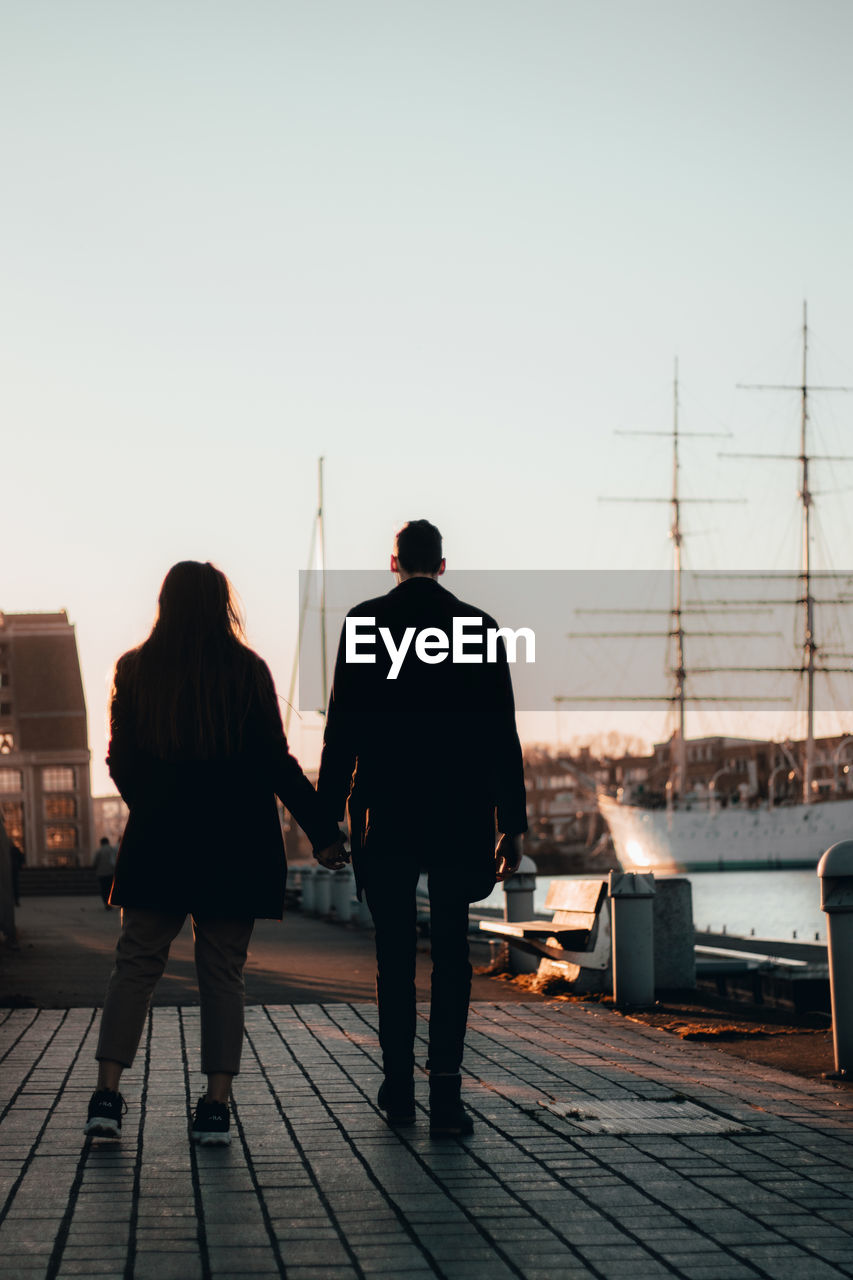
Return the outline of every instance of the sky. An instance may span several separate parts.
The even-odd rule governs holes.
[[[316,506],[317,457],[325,456],[326,563],[335,570],[381,568],[402,522],[426,515],[442,529],[450,569],[664,569],[671,556],[666,505],[606,503],[609,496],[667,497],[671,465],[667,438],[616,436],[617,430],[669,430],[677,356],[682,430],[731,432],[730,441],[684,440],[681,483],[687,496],[749,498],[738,505],[687,508],[687,561],[699,569],[795,568],[798,552],[796,465],[718,458],[719,449],[796,453],[799,407],[796,394],[737,391],[737,383],[800,381],[802,305],[808,299],[813,381],[853,386],[850,213],[853,8],[844,0],[528,0],[180,0],[0,1],[0,162],[4,178],[0,267],[0,421],[3,533],[0,549],[0,610],[66,610],[76,626],[89,712],[95,794],[112,790],[103,764],[109,683],[115,658],[148,634],[163,573],[179,558],[213,559],[232,578],[245,608],[248,634],[286,694],[294,657],[300,569],[305,569]],[[842,569],[851,540],[852,466],[827,464],[819,474],[820,550]],[[839,455],[852,435],[853,394],[814,396],[814,448]],[[635,712],[584,721],[566,711],[520,725],[527,740],[640,725]],[[316,762],[321,722],[304,708],[291,727],[292,746],[308,765]],[[695,731],[718,731],[718,718],[695,719]],[[567,677],[585,654],[567,652]],[[647,737],[664,728],[646,716]]]

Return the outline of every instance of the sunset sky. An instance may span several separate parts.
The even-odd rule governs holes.
[[[718,459],[717,449],[797,453],[798,397],[737,391],[737,382],[798,382],[802,301],[809,299],[814,382],[853,385],[851,7],[847,0],[530,0],[180,0],[0,0],[0,142],[4,180],[0,328],[1,610],[67,610],[77,629],[89,709],[95,794],[111,790],[104,766],[107,692],[114,658],[147,634],[164,571],[178,558],[214,559],[233,579],[245,607],[249,634],[286,694],[295,644],[299,570],[305,568],[316,501],[317,456],[326,455],[327,563],[338,570],[384,566],[396,527],[424,515],[442,528],[450,569],[664,568],[670,555],[666,506],[605,505],[602,496],[667,496],[671,477],[668,440],[619,437],[613,431],[671,426],[673,359],[680,358],[682,429],[733,432],[731,441],[685,441],[682,478],[688,496],[748,496],[749,504],[689,509],[688,561],[700,568],[795,568],[798,550],[796,465]],[[818,471],[823,546],[837,569],[851,565],[853,464]],[[853,453],[853,394],[814,397],[814,445],[822,453]],[[296,752],[316,761],[318,721],[310,714],[292,730]],[[575,732],[566,712],[520,726],[526,738]],[[694,731],[718,731],[720,712],[694,720]],[[645,718],[648,734],[663,732],[664,718]]]

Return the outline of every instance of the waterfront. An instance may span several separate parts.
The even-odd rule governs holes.
[[[730,934],[749,935],[753,930],[758,937],[791,938],[795,932],[801,940],[814,940],[816,934],[824,941],[826,937],[826,920],[820,908],[820,888],[815,869],[764,871],[693,872],[687,877],[692,884],[694,922],[697,929],[726,930]],[[584,879],[590,876],[538,876],[534,901],[536,911],[543,911],[551,879]],[[488,905],[502,908],[504,901],[503,887],[499,884],[487,900]]]

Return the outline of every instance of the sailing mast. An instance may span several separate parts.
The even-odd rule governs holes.
[[[849,673],[849,669],[817,667],[817,656],[820,650],[816,637],[815,606],[817,602],[813,593],[813,572],[811,560],[811,516],[814,496],[809,488],[809,470],[811,461],[853,461],[849,455],[814,455],[809,453],[809,391],[831,391],[850,392],[853,388],[842,386],[810,386],[808,382],[808,325],[807,304],[804,300],[802,328],[802,377],[800,385],[738,384],[742,389],[759,390],[791,390],[799,392],[801,403],[800,426],[800,451],[795,460],[800,464],[800,488],[798,493],[802,509],[802,541],[800,578],[802,593],[799,602],[803,609],[803,635],[801,672],[806,678],[806,728],[804,757],[802,773],[803,803],[808,805],[814,802],[815,741],[814,730],[815,696],[815,678],[817,674]],[[722,456],[786,460],[790,455],[729,454]],[[753,668],[759,671],[773,668]]]
[[[683,540],[680,517],[679,472],[679,396],[678,361],[676,357],[673,384],[673,423],[672,524],[670,533],[673,543],[674,569],[674,594],[672,620],[676,651],[675,680],[675,697],[678,720],[677,737],[674,745],[675,765],[674,787],[677,795],[685,794],[687,780],[686,735],[686,693],[685,636],[682,613],[682,548]]]
[[[640,503],[668,503],[671,511],[670,537],[673,543],[673,588],[672,605],[669,610],[606,609],[579,611],[586,613],[665,613],[671,623],[667,632],[570,632],[569,639],[612,638],[664,638],[675,642],[675,664],[671,669],[676,691],[671,695],[630,695],[609,697],[555,696],[555,704],[594,701],[609,701],[654,703],[669,702],[676,707],[677,726],[672,743],[672,777],[667,792],[670,800],[685,793],[687,788],[686,704],[690,701],[722,701],[727,699],[688,696],[684,617],[686,612],[683,599],[683,554],[684,536],[681,521],[681,509],[684,503],[738,503],[745,499],[682,498],[680,491],[680,463],[679,446],[682,438],[728,438],[729,432],[681,432],[679,420],[679,370],[677,356],[674,362],[673,389],[673,423],[670,431],[617,430],[616,435],[665,436],[673,440],[671,495],[667,498],[646,497],[606,498],[601,501]],[[701,636],[738,634],[691,631],[691,635]]]
[[[315,567],[315,557],[318,552],[320,575],[320,622],[322,707],[318,710],[318,714],[325,715],[328,699],[326,607],[325,533],[324,528],[324,456],[318,458],[318,504],[313,524],[308,559],[309,572]],[[309,579],[306,574],[301,595],[297,641],[291,672],[291,676],[284,718],[284,730],[288,734],[295,695],[300,652],[302,645],[310,595]]]
[[[328,699],[326,612],[326,574],[324,512],[324,456],[318,459],[318,494],[317,531],[319,549],[321,582],[320,615],[321,663],[321,680],[322,702],[321,714],[325,715]]]
[[[809,804],[813,798],[812,777],[814,769],[814,713],[815,691],[815,659],[818,647],[815,638],[814,601],[812,593],[811,566],[811,514],[812,496],[809,489],[808,416],[808,389],[807,368],[808,346],[807,304],[803,302],[803,342],[801,404],[801,442],[800,446],[802,521],[802,573],[804,620],[804,665],[807,687],[807,727],[803,776],[804,803]]]

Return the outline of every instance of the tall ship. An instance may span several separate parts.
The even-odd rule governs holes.
[[[618,860],[626,870],[674,871],[813,867],[830,844],[853,837],[853,796],[846,787],[853,754],[853,734],[815,742],[816,685],[821,676],[853,674],[853,667],[837,665],[853,655],[822,648],[818,638],[818,605],[828,603],[851,606],[851,596],[828,600],[815,594],[827,586],[849,576],[816,571],[812,561],[814,499],[810,468],[814,461],[853,461],[850,457],[811,454],[809,434],[809,394],[815,390],[851,391],[851,387],[810,387],[807,376],[808,344],[807,312],[804,304],[802,332],[802,381],[793,387],[756,388],[796,391],[800,398],[799,452],[795,455],[738,455],[747,457],[788,458],[798,464],[802,536],[801,568],[786,577],[797,589],[788,601],[753,602],[796,605],[800,614],[800,661],[788,667],[744,666],[697,668],[689,673],[685,655],[688,611],[683,598],[682,530],[679,476],[678,378],[676,365],[672,488],[673,598],[668,635],[674,648],[671,669],[676,726],[666,750],[667,779],[663,787],[632,786],[629,778],[621,787],[598,787],[598,807],[609,828]],[[688,675],[710,671],[748,674],[789,672],[801,678],[804,688],[804,736],[800,742],[766,743],[732,739],[688,740],[685,733],[687,703],[708,700],[688,693]],[[744,779],[725,795],[717,784],[724,770],[697,787],[688,761],[702,755],[703,743],[729,744],[728,755],[744,762]],[[764,764],[759,786],[757,766]],[[773,575],[738,575],[764,579]]]
[[[853,838],[853,796],[769,806],[767,801],[755,808],[734,804],[723,808],[700,800],[687,804],[677,800],[663,808],[651,809],[599,793],[599,810],[609,826],[616,854],[623,869],[639,871],[761,870],[815,866],[823,852],[837,841]]]

